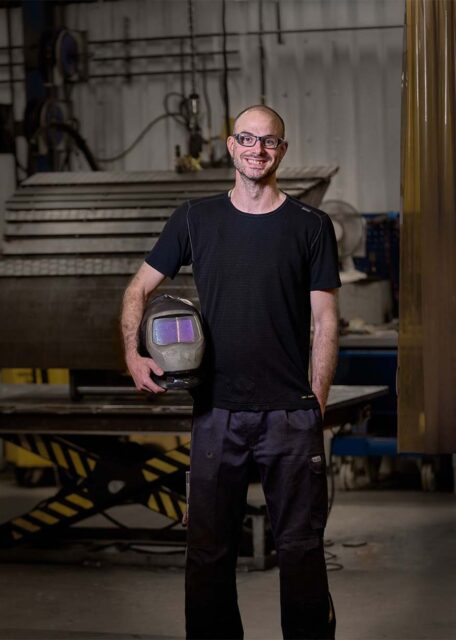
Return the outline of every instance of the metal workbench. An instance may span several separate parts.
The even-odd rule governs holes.
[[[65,385],[47,385],[43,384],[17,385],[1,384],[0,389],[0,434],[15,433],[24,433],[90,435],[130,435],[134,433],[181,432],[189,432],[191,428],[192,400],[187,392],[169,392],[155,396],[122,388],[117,394],[94,394],[85,396],[79,401],[71,400],[69,387]],[[325,425],[329,426],[339,424],[361,405],[385,394],[387,387],[381,386],[354,386],[334,385],[330,392],[325,418]]]

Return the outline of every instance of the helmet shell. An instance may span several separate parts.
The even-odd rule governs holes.
[[[183,373],[196,372],[201,365],[204,353],[205,343],[201,317],[196,307],[189,300],[165,294],[148,300],[140,328],[140,340],[142,351],[152,358],[166,373]]]

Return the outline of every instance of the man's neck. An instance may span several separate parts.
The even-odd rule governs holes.
[[[258,214],[271,212],[278,208],[286,199],[286,195],[278,189],[277,185],[275,180],[264,183],[259,183],[248,180],[243,180],[236,174],[236,182],[234,187],[230,193],[231,201],[236,208],[247,213]]]

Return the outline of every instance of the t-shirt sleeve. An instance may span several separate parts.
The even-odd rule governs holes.
[[[330,217],[325,213],[321,218],[321,227],[311,246],[310,253],[310,290],[320,290],[337,288],[341,286],[339,272],[338,251],[334,228]]]
[[[192,257],[191,244],[189,234],[187,217],[189,204],[185,203],[175,210],[167,222],[159,238],[151,251],[145,258],[146,263],[154,268],[164,275],[173,279],[183,265],[189,265],[192,261]]]

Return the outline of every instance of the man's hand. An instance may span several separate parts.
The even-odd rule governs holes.
[[[140,355],[136,353],[126,356],[126,363],[129,371],[134,381],[135,385],[138,390],[147,391],[154,393],[162,393],[166,391],[165,389],[154,382],[151,377],[151,372],[155,373],[158,377],[164,374],[163,370],[157,365],[153,359],[140,356]]]
[[[324,417],[326,408],[327,398],[325,399],[324,400],[322,395],[320,398],[315,394],[319,403],[321,414],[322,420],[324,420]]]

